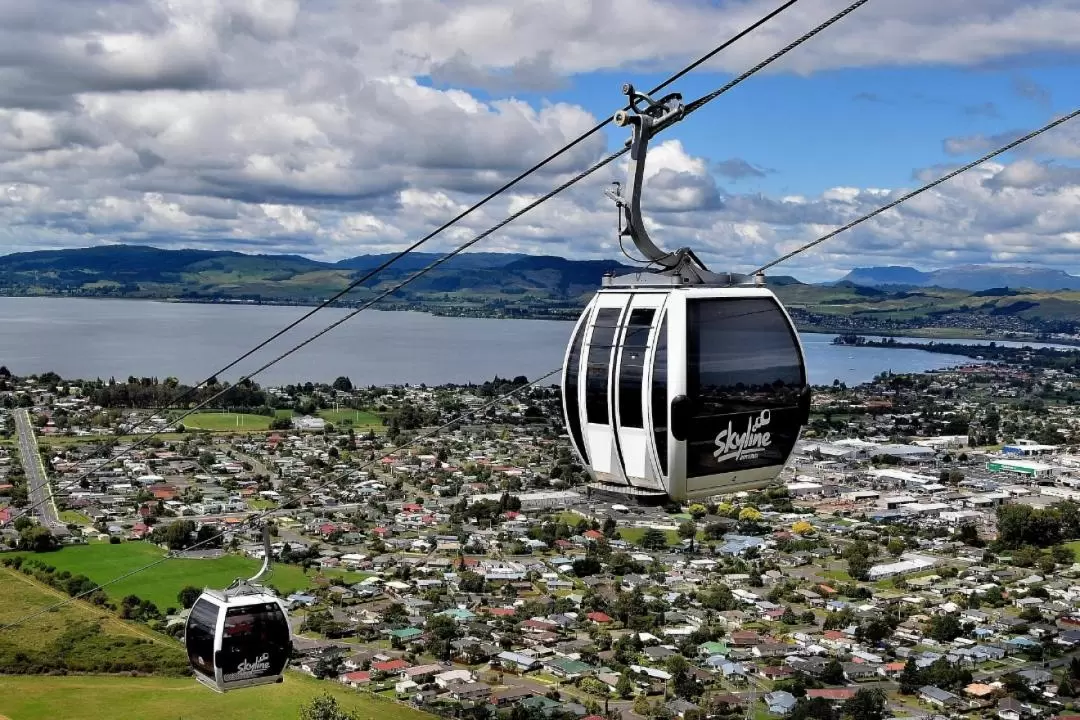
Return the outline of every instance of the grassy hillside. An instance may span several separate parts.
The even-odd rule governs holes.
[[[45,657],[64,660],[66,672],[81,673],[64,676],[42,674],[0,675],[0,718],[15,720],[104,720],[111,717],[129,720],[157,720],[219,718],[258,718],[262,720],[297,720],[300,706],[325,691],[335,696],[341,706],[356,713],[361,719],[424,720],[433,716],[387,701],[349,691],[336,683],[318,681],[297,672],[288,672],[284,683],[220,695],[208,690],[189,676],[186,656],[179,642],[156,634],[140,624],[125,622],[108,612],[79,600],[0,632],[0,672],[27,671],[22,665],[31,664]],[[13,622],[66,598],[65,594],[43,585],[17,571],[0,566],[0,625]],[[117,674],[81,674],[90,668],[110,665]],[[130,670],[176,676],[132,677]],[[38,666],[29,672],[41,672],[49,669]]]
[[[69,671],[125,671],[133,669],[170,675],[187,675],[187,660],[178,642],[153,633],[144,626],[120,620],[110,612],[81,601],[74,601],[55,611],[38,615],[10,629],[0,631],[0,668],[5,672],[39,673],[63,669]],[[61,592],[40,583],[16,570],[0,567],[0,625],[15,622],[68,598]],[[6,711],[0,701],[0,712]],[[0,699],[6,696],[0,689]]]
[[[316,680],[296,672],[288,672],[284,683],[239,690],[224,694],[215,693],[190,678],[87,676],[52,677],[0,676],[0,714],[14,720],[105,720],[109,718],[122,718],[126,720],[206,720],[212,718],[275,720],[298,720],[300,706],[323,692],[329,692],[337,698],[340,706],[354,712],[362,720],[431,720],[431,715],[385,700],[347,690],[341,684]]]
[[[888,330],[909,328],[921,330],[948,326],[956,337],[956,328],[968,329],[971,335],[985,334],[1000,335],[1002,331],[1033,332],[1075,332],[1080,316],[1080,291],[1043,291],[991,290],[973,292],[938,288],[925,288],[903,291],[891,291],[845,284],[836,286],[797,285],[777,287],[775,291],[793,313],[801,325],[823,325],[838,329],[846,327]]]

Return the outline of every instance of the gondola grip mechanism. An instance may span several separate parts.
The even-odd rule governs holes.
[[[631,126],[631,138],[626,142],[630,149],[629,158],[628,187],[625,195],[618,189],[605,192],[616,203],[625,219],[625,225],[620,223],[619,236],[629,236],[641,254],[650,262],[661,266],[660,274],[678,278],[687,285],[725,286],[747,284],[751,278],[735,273],[716,273],[709,270],[690,248],[686,247],[670,252],[662,249],[653,242],[645,225],[641,204],[646,156],[651,138],[685,116],[685,107],[680,93],[671,93],[657,100],[636,91],[632,84],[626,83],[621,90],[629,99],[629,108],[616,112],[613,117],[614,124],[620,127]]]

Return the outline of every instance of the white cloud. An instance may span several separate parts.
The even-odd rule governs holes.
[[[473,201],[595,124],[599,118],[571,103],[525,103],[514,92],[557,88],[572,74],[608,69],[658,70],[679,66],[775,6],[765,0],[538,0],[526,4],[486,0],[380,0],[360,3],[341,0],[87,0],[0,1],[0,249],[22,250],[118,241],[298,253],[329,259],[404,246],[464,209]],[[1076,268],[1077,169],[1045,158],[1080,159],[1079,122],[1040,139],[1020,160],[982,169],[793,263],[791,271],[819,275],[866,255],[875,262],[995,259],[1034,245],[1039,257]],[[1080,0],[908,0],[903,3],[871,3],[784,60],[782,68],[803,73],[838,67],[985,63],[1036,52],[1080,49]],[[709,259],[746,268],[872,207],[900,190],[836,187],[816,196],[772,197],[723,189],[715,178],[759,177],[772,172],[736,157],[703,159],[670,137],[654,145],[647,170],[649,224],[663,246],[695,245]],[[610,180],[625,180],[625,164],[611,166],[491,237],[480,248],[616,258],[615,209],[601,192]],[[609,139],[599,134],[431,244],[441,250],[471,237],[604,155]],[[844,6],[847,0],[805,0],[712,63],[713,69],[742,70]],[[946,149],[958,154],[980,153],[1003,137],[972,136],[947,140]],[[1039,87],[1020,76],[1016,92],[1049,101]],[[488,88],[490,95],[465,91],[462,85]]]

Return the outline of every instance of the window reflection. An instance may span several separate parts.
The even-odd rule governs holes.
[[[190,663],[197,672],[213,678],[215,673],[214,668],[214,653],[216,625],[220,608],[216,604],[200,598],[191,609],[186,630],[186,644]]]
[[[668,407],[667,376],[667,320],[666,315],[662,321],[658,332],[653,364],[651,400],[652,419],[657,456],[659,460],[660,469],[663,474],[667,474]]]
[[[640,428],[644,427],[642,410],[643,402],[642,391],[645,354],[654,313],[653,309],[636,309],[631,312],[622,347],[619,387],[619,407],[620,423],[622,427]]]
[[[587,465],[588,456],[582,434],[578,391],[579,387],[581,346],[589,324],[587,320],[581,322],[573,339],[567,361],[564,406],[566,407],[571,440]]]
[[[615,308],[601,308],[597,313],[594,330],[589,343],[586,374],[586,416],[588,422],[598,424],[609,424],[609,407],[608,392],[611,356],[618,320],[622,310]]]
[[[284,614],[276,603],[265,603],[227,608],[224,624],[220,664],[225,682],[279,674],[288,660],[290,633]]]
[[[700,477],[782,464],[791,452],[801,426],[797,407],[800,392],[805,384],[805,377],[795,333],[777,302],[770,298],[718,298],[692,301],[687,303],[688,361],[688,395],[693,403],[693,418],[690,424],[687,453],[687,477]]]
[[[688,304],[689,358],[690,395],[698,400],[700,412],[707,414],[717,413],[750,412],[758,409],[795,404],[805,379],[795,336],[777,303],[766,298],[700,300]]]

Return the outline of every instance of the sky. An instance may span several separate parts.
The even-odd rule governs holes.
[[[328,261],[403,248],[624,105],[623,82],[646,90],[782,3],[776,0],[240,0],[0,0],[0,253],[121,243],[297,254]],[[871,0],[866,5],[656,138],[647,162],[644,207],[652,239],[664,248],[690,246],[714,270],[748,271],[1080,105],[1080,0]],[[839,278],[854,266],[905,265],[927,270],[972,263],[1047,266],[1080,274],[1080,118],[773,269],[811,282]],[[616,209],[603,190],[626,175],[626,162],[610,165],[475,246],[475,250],[621,259],[615,235]],[[802,0],[671,87],[689,101],[722,85],[846,6],[848,0]],[[624,143],[629,130],[609,127],[426,245],[440,252],[464,242]]]

